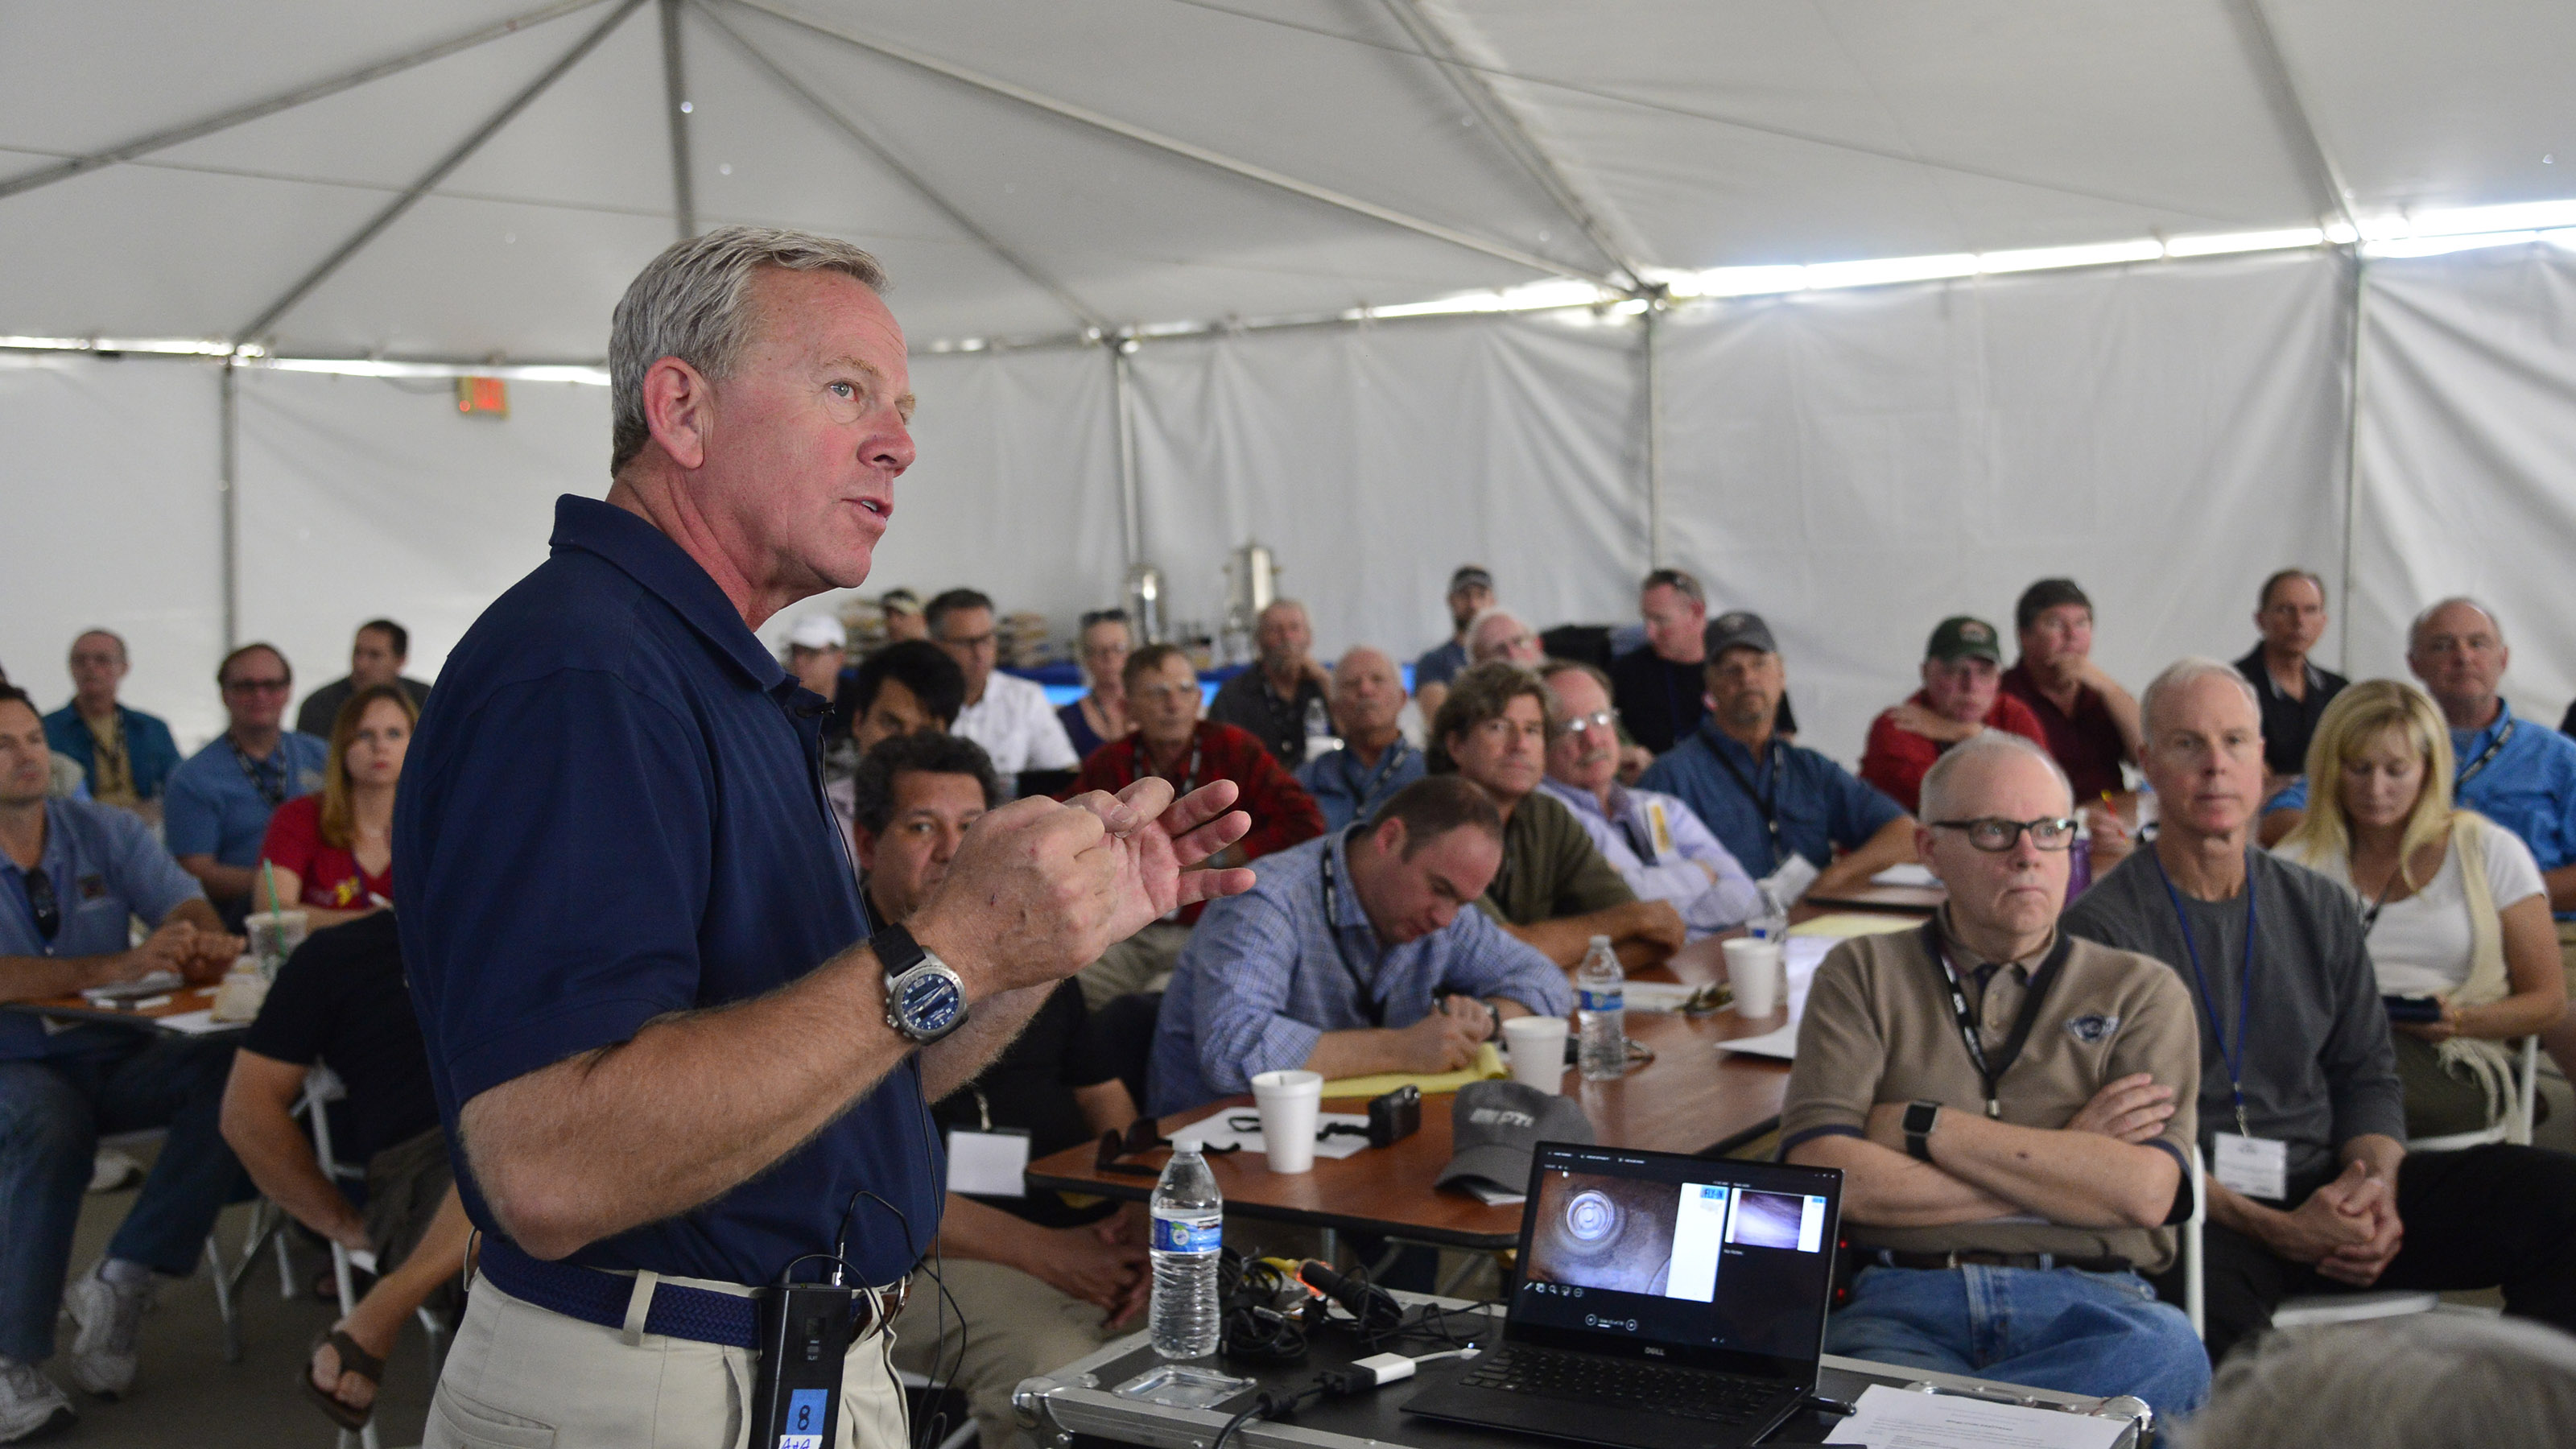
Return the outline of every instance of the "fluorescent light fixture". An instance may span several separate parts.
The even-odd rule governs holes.
[[[2320,228],[2308,227],[2271,231],[2175,237],[2165,240],[2163,251],[2167,257],[2190,257],[2312,247],[2328,241],[2327,233]]]
[[[1806,267],[1795,265],[1754,265],[1712,268],[1699,271],[1672,271],[1653,274],[1653,279],[1664,283],[1675,298],[1696,298],[1767,295],[1799,291],[1807,288]]]
[[[122,338],[102,337],[72,338],[0,334],[0,349],[221,357],[233,354],[233,344],[221,339],[185,338]]]
[[[2133,241],[1982,253],[1976,259],[1979,273],[1996,273],[2129,263],[2163,259],[2165,252],[2164,244],[2152,239]]]
[[[610,382],[605,367],[579,364],[520,364],[473,362],[429,362],[370,359],[342,359],[267,357],[243,360],[245,366],[288,372],[383,378],[415,378],[498,377],[516,381],[569,383],[606,387]]]
[[[2440,210],[2419,210],[2391,220],[2387,228],[2365,227],[2372,239],[2409,236],[2423,237],[2535,231],[2576,225],[2576,200],[2559,200]]]
[[[2527,243],[2538,240],[2542,233],[2527,230],[2470,235],[2397,237],[2366,242],[2361,250],[2369,258],[2407,258],[2426,257],[2455,252]]]

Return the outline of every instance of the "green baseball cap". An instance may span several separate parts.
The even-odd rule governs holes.
[[[1982,658],[2000,666],[2001,660],[1997,632],[1992,625],[1971,616],[1954,616],[1942,620],[1927,643],[1926,659],[1945,663],[1952,663],[1967,657]]]

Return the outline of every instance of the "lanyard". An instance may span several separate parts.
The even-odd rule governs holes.
[[[1641,809],[1632,795],[1624,797],[1622,803],[1627,807],[1611,818],[1642,866],[1651,868],[1658,863],[1658,854],[1653,844],[1653,832],[1640,826],[1638,819]]]
[[[2013,1027],[1996,1057],[1990,1062],[1982,1045],[1978,1019],[1967,1000],[1961,977],[1952,964],[1937,921],[1922,927],[1925,944],[1942,973],[1963,1046],[1983,1085],[1986,1116],[2000,1117],[1999,1084],[2025,1047],[2043,1009],[2046,996],[2064,960],[2071,952],[2071,941],[2063,932],[2032,978]]]
[[[1329,843],[1321,854],[1322,903],[1327,930],[1341,964],[1352,980],[1360,1007],[1374,1027],[1384,1027],[1387,1006],[1374,995],[1371,983],[1361,972],[1350,956],[1342,936],[1338,914],[1336,874],[1333,863],[1335,851]],[[1355,824],[1344,831],[1340,844],[1347,851],[1351,839],[1366,827],[1362,824]]]
[[[1355,808],[1363,808],[1406,757],[1411,747],[1402,735],[1398,734],[1382,753],[1381,762],[1363,782],[1353,782],[1351,775],[1353,766],[1349,759],[1351,752],[1347,747],[1338,752],[1345,758],[1341,768],[1347,785],[1352,785]]]
[[[1176,791],[1175,799],[1188,796],[1196,787],[1201,760],[1203,740],[1195,731],[1188,768]],[[1144,777],[1146,767],[1150,762],[1147,745],[1141,736],[1137,740],[1128,783],[1132,784]]]
[[[2252,1137],[2242,1086],[2241,1069],[2247,1034],[2247,1013],[2251,992],[2251,967],[2257,922],[2256,891],[2253,875],[2249,868],[2245,882],[2247,920],[2235,1045],[2231,1053],[2221,1028],[2210,989],[2181,898],[2154,851],[2149,851],[2173,907],[2200,990],[2201,1001],[2219,1052],[2229,1074],[2235,1114],[2240,1136]]]
[[[1761,812],[1767,829],[1771,848],[1771,858],[1765,875],[1783,865],[1785,846],[1776,810],[1776,793],[1785,764],[1777,759],[1779,743],[1776,735],[1766,742],[1764,753],[1772,768],[1772,792],[1768,794],[1757,791],[1752,781],[1724,750],[1722,742],[1712,741],[1711,753],[1726,769]]]
[[[2483,771],[2513,737],[2518,721],[2508,717],[2496,737],[2476,759],[2461,769],[2455,778],[2454,787],[2455,791]]]
[[[229,744],[240,768],[255,790],[272,809],[283,804],[286,798],[289,765],[282,740],[275,755],[277,780],[273,786],[268,779],[268,760],[254,761],[238,744],[227,738]]]

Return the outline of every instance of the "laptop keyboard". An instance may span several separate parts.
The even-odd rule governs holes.
[[[1675,1368],[1622,1359],[1507,1345],[1493,1348],[1475,1360],[1461,1385],[1568,1400],[1601,1403],[1666,1415],[1727,1424],[1745,1423],[1777,1404],[1786,1386],[1772,1381],[1743,1378],[1707,1371]]]

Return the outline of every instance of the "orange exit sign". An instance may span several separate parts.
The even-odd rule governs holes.
[[[456,409],[461,415],[506,418],[509,411],[506,379],[492,377],[461,376],[456,379]]]

